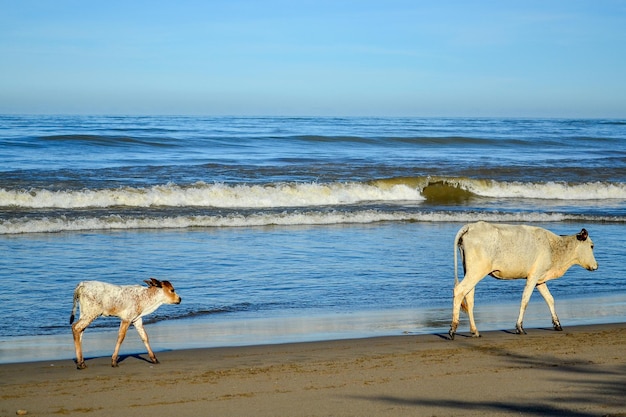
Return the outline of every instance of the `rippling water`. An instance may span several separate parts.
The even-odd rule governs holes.
[[[560,298],[626,296],[626,275],[622,265],[626,216],[626,120],[351,118],[249,118],[0,116],[0,277],[3,283],[0,335],[7,344],[15,337],[67,334],[73,287],[82,279],[100,279],[120,284],[140,283],[151,275],[172,281],[183,297],[183,305],[161,307],[150,320],[225,322],[280,317],[284,320],[328,314],[342,316],[372,311],[430,311],[428,320],[447,326],[452,283],[452,244],[456,231],[465,222],[480,220],[536,224],[562,234],[573,234],[587,227],[595,243],[600,270],[592,274],[577,267],[550,285],[558,305]],[[476,309],[479,321],[481,304],[506,303],[514,323],[523,282],[501,282],[489,278],[478,284]],[[118,326],[114,319],[99,319],[93,326],[107,329]]]

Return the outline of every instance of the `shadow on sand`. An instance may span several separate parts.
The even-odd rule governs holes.
[[[145,354],[145,358],[142,354],[135,353],[137,354],[128,354],[120,355],[118,359],[118,364],[120,364],[127,360],[127,359],[132,358],[145,362],[149,364],[153,364],[153,362],[147,356],[147,354]],[[97,357],[87,357],[85,358],[85,362],[89,367],[89,362],[94,360],[98,360],[105,359],[105,357],[95,356]],[[74,358],[74,363],[76,363],[76,361]],[[107,358],[110,360],[110,357]]]
[[[419,396],[405,397],[389,395],[369,396],[351,396],[352,399],[381,402],[393,405],[415,407],[417,411],[421,407],[441,408],[443,413],[460,414],[469,410],[476,412],[546,416],[593,417],[603,416],[608,417],[626,417],[626,363],[610,370],[599,369],[587,361],[558,357],[549,354],[525,355],[513,352],[506,349],[483,346],[476,346],[471,349],[479,349],[486,354],[506,358],[510,365],[528,369],[548,369],[552,372],[548,380],[558,386],[569,387],[562,395],[547,393],[528,399],[513,401],[504,399],[495,401],[478,399],[470,401],[454,399],[454,394],[431,397],[423,397]],[[606,409],[607,413],[578,411],[587,408]],[[435,335],[442,338],[446,335]]]

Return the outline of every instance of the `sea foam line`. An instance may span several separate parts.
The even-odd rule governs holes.
[[[196,227],[256,227],[276,225],[283,226],[314,225],[363,224],[382,222],[472,222],[480,220],[496,222],[537,222],[590,221],[611,221],[611,219],[600,218],[594,219],[576,215],[568,215],[560,213],[545,213],[533,212],[529,213],[467,212],[387,212],[375,210],[349,211],[336,211],[327,212],[312,211],[304,212],[258,213],[248,215],[234,214],[223,216],[202,215],[198,216],[140,217],[132,216],[110,215],[90,218],[84,217],[70,219],[64,216],[38,219],[16,218],[0,222],[0,234],[48,233],[70,231],[95,230],[169,229],[180,229]]]

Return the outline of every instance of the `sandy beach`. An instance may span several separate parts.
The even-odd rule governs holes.
[[[16,415],[19,409],[30,415],[142,416],[205,415],[228,416],[427,416],[492,415],[626,416],[626,323],[570,327],[559,333],[548,329],[528,329],[528,335],[521,336],[505,331],[485,332],[480,339],[472,339],[462,333],[452,342],[444,334],[418,335],[245,347],[180,350],[157,353],[161,364],[148,363],[146,354],[124,356],[118,368],[110,368],[110,357],[88,358],[86,370],[79,371],[72,360],[33,362],[0,365],[1,397],[0,416]]]

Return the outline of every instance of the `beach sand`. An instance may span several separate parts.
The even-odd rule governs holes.
[[[86,370],[79,371],[72,360],[19,363],[0,365],[0,416],[16,415],[19,409],[32,416],[61,415],[104,416],[293,416],[494,416],[503,415],[626,416],[626,324],[609,324],[565,328],[562,333],[549,329],[529,329],[525,337],[504,331],[486,332],[477,340],[459,332],[455,341],[447,340],[447,335],[416,335],[245,347],[180,350],[157,353],[161,364],[148,363],[146,354],[124,356],[118,368],[111,368],[109,357],[88,359]]]

